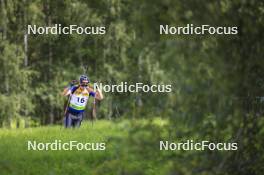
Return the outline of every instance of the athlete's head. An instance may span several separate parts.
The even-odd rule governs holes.
[[[87,76],[85,75],[81,75],[79,79],[79,82],[81,86],[87,86],[89,82],[89,80]]]

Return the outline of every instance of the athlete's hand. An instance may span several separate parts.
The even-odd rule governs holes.
[[[77,84],[79,82],[76,80],[72,80],[69,84],[69,86],[73,86]]]

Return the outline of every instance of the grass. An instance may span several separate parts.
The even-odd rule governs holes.
[[[92,126],[89,122],[85,122],[81,128],[77,129],[65,129],[59,126],[51,126],[35,128],[10,130],[6,129],[1,129],[0,132],[0,174],[3,175],[33,175],[37,174],[39,175],[43,174],[47,175],[64,174],[64,175],[71,174],[71,175],[78,174],[94,174],[93,171],[99,165],[107,159],[112,156],[113,152],[112,152],[110,140],[114,137],[125,137],[126,133],[124,130],[126,123],[124,122],[117,124],[107,121],[98,121]],[[106,142],[106,151],[76,151],[78,150],[66,151],[61,150],[59,151],[50,150],[46,151],[37,151],[27,150],[27,142],[28,140],[40,142],[54,142],[54,140],[60,140],[63,142],[67,142],[74,140],[84,143],[93,142]]]
[[[98,175],[137,174],[160,174],[160,170],[163,165],[160,161],[161,154],[158,150],[158,139],[162,133],[159,128],[163,128],[167,121],[157,118],[153,120],[126,120],[111,122],[113,121],[100,120],[95,122],[93,126],[88,120],[84,122],[80,129],[66,129],[61,126],[49,126],[24,129],[0,129],[0,175],[89,175]],[[33,141],[45,143],[53,142],[60,139],[63,144],[74,140],[83,143],[98,143],[102,142],[106,143],[106,150],[102,151],[88,151],[84,150],[80,151],[76,150],[67,151],[63,150],[56,151],[52,150],[38,151],[28,150],[28,141]]]

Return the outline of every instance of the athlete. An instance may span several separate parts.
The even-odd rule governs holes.
[[[83,120],[85,108],[87,103],[90,96],[93,97],[98,100],[102,100],[103,99],[103,95],[100,89],[98,88],[97,87],[95,92],[91,87],[88,86],[89,82],[89,78],[85,75],[81,75],[79,79],[79,84],[76,85],[76,82],[72,81],[68,87],[64,89],[63,93],[61,93],[65,96],[69,96],[69,101],[67,105],[66,104],[65,115],[65,126],[66,128],[73,127],[80,127],[82,120]]]

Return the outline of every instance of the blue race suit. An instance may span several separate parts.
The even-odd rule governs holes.
[[[80,86],[73,86],[72,88],[71,86],[69,90],[71,94],[69,101],[69,104],[65,118],[65,126],[66,128],[71,127],[80,127],[82,121],[84,116],[84,113],[87,102],[89,98],[89,96],[95,97],[95,92],[87,92],[89,91],[85,88],[81,88]]]

